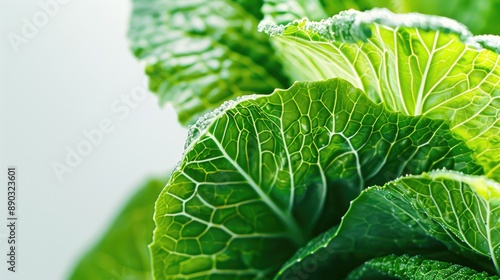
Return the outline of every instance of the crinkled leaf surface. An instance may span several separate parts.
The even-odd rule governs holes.
[[[154,179],[149,181],[143,186],[138,191],[124,207],[107,231],[96,245],[88,252],[83,257],[75,267],[69,279],[79,280],[82,279],[93,279],[100,280],[119,279],[142,280],[151,278],[151,262],[148,247],[152,239],[152,232],[154,228],[153,216],[154,210],[154,203],[166,183],[167,179]]]
[[[470,268],[452,263],[426,259],[415,256],[411,257],[406,255],[400,256],[392,255],[374,259],[367,262],[348,275],[346,280],[369,279],[388,279],[389,277],[395,279],[421,280],[434,279],[456,279],[467,280],[500,279],[498,276],[490,276],[485,272],[479,272]]]
[[[181,1],[167,0],[134,0],[129,35],[132,49],[136,57],[146,63],[146,72],[150,78],[150,89],[158,93],[161,103],[171,102],[178,113],[179,121],[184,124],[193,123],[200,115],[217,107],[225,101],[243,95],[258,93],[269,93],[278,87],[287,86],[287,79],[282,75],[281,66],[274,57],[267,36],[256,31],[260,16],[260,1],[232,0],[185,0]]]
[[[470,173],[481,173],[482,169],[471,161],[471,152],[462,141],[453,138],[447,125],[442,121],[390,112],[372,102],[358,89],[340,78],[327,81],[296,83],[288,90],[278,90],[268,96],[252,96],[227,104],[203,118],[192,128],[184,156],[156,203],[154,241],[151,246],[154,274],[158,277],[171,279],[205,277],[236,279],[272,276],[292,253],[312,236],[336,224],[347,209],[350,201],[358,195],[363,188],[375,184],[382,184],[403,174],[418,174],[424,171],[444,167]]]
[[[393,0],[389,1],[385,0],[265,0],[262,9],[267,19],[271,19],[278,23],[283,24],[306,17],[310,20],[320,20],[345,10],[352,9],[363,11],[378,7],[383,7],[387,8],[393,12],[402,13],[415,12],[443,16],[454,19],[466,25],[476,34],[500,34],[498,27],[500,23],[500,0],[494,0],[468,1],[458,0],[437,1],[433,0]]]
[[[472,176],[450,171],[433,171],[433,172],[401,178],[382,187],[372,187],[364,191],[353,203],[338,228],[334,228],[321,235],[299,250],[283,267],[278,275],[286,279],[299,273],[312,274],[327,270],[329,275],[342,276],[360,263],[377,256],[406,253],[411,254],[433,253],[441,248],[434,243],[439,242],[451,251],[464,258],[466,263],[473,264],[491,272],[500,274],[500,184],[481,176]],[[323,265],[322,269],[307,271],[312,263],[317,268]]]
[[[414,226],[415,220],[405,213],[412,212],[411,205],[403,203],[386,203],[385,193],[372,191],[362,193],[353,203],[340,225],[332,228],[311,240],[307,245],[298,250],[294,256],[285,264],[277,275],[275,279],[341,279],[350,271],[365,261],[373,258],[395,253],[400,254],[406,253],[411,254],[436,253],[446,251],[445,247],[437,241],[427,235],[425,229]],[[434,222],[423,215],[416,213],[416,219],[425,225]]]
[[[274,42],[283,58],[286,68],[295,80],[314,80],[341,77],[366,92],[373,101],[384,103],[387,108],[410,115],[423,115],[433,118],[449,120],[452,131],[467,142],[468,146],[474,150],[478,161],[484,168],[490,178],[500,180],[500,78],[499,55],[493,50],[500,50],[500,38],[491,36],[483,36],[473,37],[465,27],[450,19],[414,14],[393,14],[386,10],[377,10],[367,12],[347,11],[321,22],[296,21],[286,26],[278,26],[268,22],[263,22],[260,27],[274,37]]]

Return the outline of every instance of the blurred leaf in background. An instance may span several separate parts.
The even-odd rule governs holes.
[[[305,17],[312,21],[320,20],[334,15],[345,10],[352,9],[363,11],[378,7],[383,8],[387,8],[395,13],[402,13],[415,12],[448,17],[456,20],[467,26],[473,34],[500,34],[500,0],[482,0],[478,1],[460,0],[449,0],[445,1],[427,0],[421,0],[417,1],[411,0],[291,0],[264,0],[263,11],[267,19],[272,19],[280,24],[285,24],[291,21]]]
[[[167,181],[166,177],[163,179],[153,179],[149,181],[139,189],[123,208],[101,239],[92,249],[85,254],[77,264],[69,279],[79,280],[80,279],[90,279],[94,280],[105,279],[147,279],[151,278],[151,272],[150,255],[148,247],[152,240],[153,231],[155,226],[153,221],[154,205],[157,198]]]
[[[129,36],[133,53],[138,59],[146,64],[146,72],[150,79],[150,89],[158,95],[161,105],[169,101],[177,112],[179,121],[185,125],[194,123],[201,115],[216,108],[225,101],[249,94],[269,94],[276,88],[288,86],[288,81],[281,71],[281,65],[274,57],[274,52],[266,35],[257,31],[257,26],[262,17],[260,10],[263,1],[233,0],[219,0],[215,1],[197,0],[180,1],[164,0],[133,0],[133,10],[130,23]]]

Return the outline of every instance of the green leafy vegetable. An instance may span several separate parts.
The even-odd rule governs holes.
[[[267,37],[256,32],[260,16],[260,1],[249,1],[217,0],[213,1],[197,0],[174,1],[170,0],[134,0],[129,36],[135,56],[146,63],[146,72],[150,78],[150,89],[158,93],[161,103],[171,102],[178,113],[179,121],[184,124],[193,123],[202,114],[217,107],[225,101],[239,96],[256,93],[270,93],[277,87],[287,86],[288,82],[282,74],[281,67],[275,58]]]
[[[127,279],[131,280],[135,279],[139,280],[151,278],[151,267],[150,254],[147,246],[152,240],[154,204],[160,192],[165,185],[166,179],[155,179],[149,181],[143,186],[139,190],[126,205],[99,242],[82,258],[74,269],[69,279],[79,280],[80,279],[93,279],[97,280],[102,279]]]
[[[386,279],[389,277],[393,277],[397,279],[419,280],[434,279],[458,279],[467,280],[498,279],[498,277],[489,276],[487,273],[483,272],[480,273],[470,268],[450,263],[432,260],[423,259],[419,257],[399,256],[392,255],[371,260],[365,263],[364,265],[350,273],[346,280],[363,279]]]
[[[395,15],[386,10],[373,10],[365,13],[354,11],[345,12],[321,22],[297,21],[285,26],[278,26],[268,22],[261,23],[261,28],[272,36],[290,76],[298,80],[314,80],[338,77],[345,79],[364,91],[375,102],[383,102],[388,109],[411,115],[424,115],[431,118],[449,120],[452,131],[467,142],[468,146],[473,149],[477,160],[484,168],[490,178],[500,180],[500,104],[500,78],[499,55],[494,51],[500,51],[500,38],[485,36],[473,37],[465,27],[450,19],[413,14]]]
[[[354,201],[338,228],[334,228],[314,239],[285,264],[278,275],[288,277],[295,274],[307,272],[307,268],[313,264],[317,267],[325,266],[330,275],[342,276],[363,261],[391,254],[418,254],[425,253],[430,254],[439,252],[443,247],[437,246],[435,242],[439,242],[451,252],[460,255],[466,262],[498,274],[500,259],[500,184],[482,177],[466,175],[452,171],[435,171],[427,174],[403,177],[382,187],[373,187],[366,190]],[[320,269],[310,273],[321,273]]]
[[[140,194],[126,209],[106,236],[82,261],[75,271],[73,278],[231,279],[388,279],[500,279],[489,275],[500,274],[500,59],[500,38],[491,35],[473,36],[465,26],[451,19],[417,14],[394,14],[382,8],[364,12],[344,9],[353,8],[360,10],[383,6],[399,12],[416,11],[447,15],[468,24],[475,31],[498,32],[495,22],[500,20],[500,0],[468,1],[294,0],[215,0],[133,0],[133,10],[129,34],[134,54],[145,63],[151,89],[157,92],[162,103],[171,102],[177,111],[180,122],[190,124],[202,116],[190,129],[183,157],[156,201],[154,219],[156,224],[150,249],[153,272],[144,246],[151,238],[152,223],[147,218],[157,193]],[[260,28],[273,38],[255,31],[261,18]],[[150,210],[135,214],[149,203]],[[289,86],[289,80],[297,81],[288,89],[275,89]]]
[[[155,220],[157,224],[151,249],[155,276],[161,278],[227,277],[231,278],[270,277],[294,251],[314,235],[334,225],[348,208],[349,203],[367,186],[380,184],[405,174],[413,174],[444,167],[468,173],[481,173],[482,169],[471,161],[471,152],[463,142],[453,138],[446,124],[442,121],[390,112],[370,101],[362,92],[343,80],[335,79],[326,81],[294,84],[289,90],[278,90],[268,96],[252,96],[228,104],[202,119],[192,130],[183,159],[156,203]]]

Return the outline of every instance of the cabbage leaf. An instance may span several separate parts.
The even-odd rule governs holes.
[[[297,80],[317,80],[338,77],[343,78],[362,90],[376,103],[383,103],[389,110],[401,112],[408,115],[423,115],[431,118],[448,120],[453,133],[466,141],[468,146],[475,151],[475,158],[483,166],[488,177],[500,180],[500,71],[499,65],[500,39],[495,36],[474,36],[462,25],[450,19],[416,14],[394,14],[384,9],[377,9],[366,12],[346,11],[320,22],[311,22],[307,20],[295,21],[285,26],[263,21],[259,27],[273,37],[273,42],[281,56],[290,76]]]
[[[262,278],[270,277],[296,250],[314,236],[339,222],[352,200],[366,187],[376,184],[383,184],[404,174],[417,174],[435,169],[446,168],[470,174],[482,174],[482,168],[472,162],[471,153],[463,141],[455,139],[444,121],[389,112],[385,108],[370,101],[363,92],[340,78],[317,82],[298,82],[286,90],[277,90],[269,96],[251,96],[229,103],[201,119],[191,130],[184,155],[156,203],[154,240],[151,246],[154,273],[157,278],[166,279],[191,278],[211,276],[231,279]]]

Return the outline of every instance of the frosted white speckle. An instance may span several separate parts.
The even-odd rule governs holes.
[[[500,37],[491,35],[478,36],[474,37],[464,25],[452,19],[436,16],[425,15],[417,13],[395,14],[386,9],[376,8],[365,12],[353,10],[344,11],[330,18],[316,22],[305,19],[291,22],[286,25],[278,25],[271,21],[267,20],[261,22],[258,30],[272,36],[280,36],[288,27],[293,25],[297,26],[301,25],[303,30],[309,30],[314,32],[331,41],[343,41],[364,40],[366,26],[370,24],[376,23],[392,27],[404,26],[407,27],[414,27],[426,30],[439,30],[443,32],[458,34],[464,43],[481,50],[483,46],[500,53]]]
[[[496,52],[496,53],[500,54],[500,36],[494,35],[480,35],[473,38],[485,48],[489,49]]]

